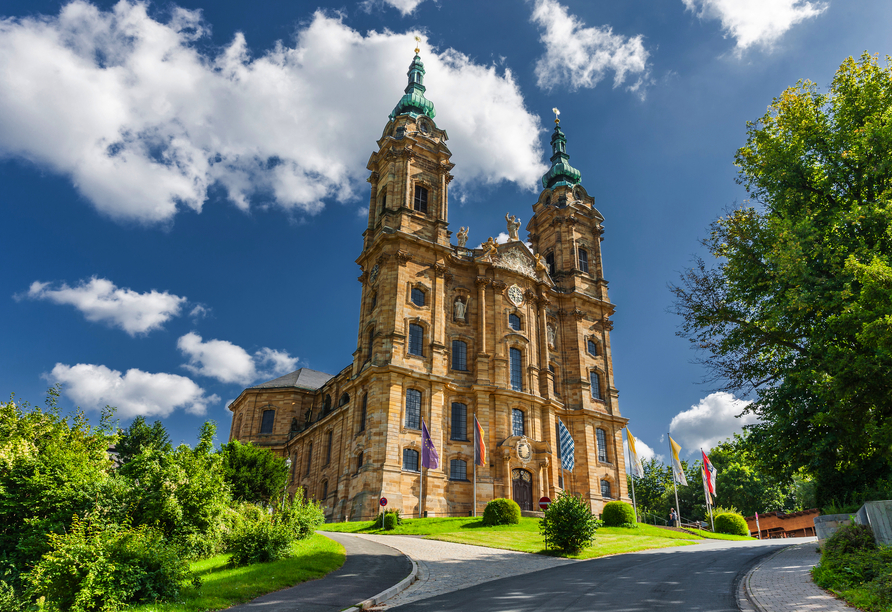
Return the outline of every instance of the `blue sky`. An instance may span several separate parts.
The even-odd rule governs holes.
[[[839,64],[849,55],[892,53],[892,3],[866,0],[667,0],[662,2],[573,0],[391,0],[324,2],[191,1],[154,3],[0,1],[0,221],[5,245],[0,271],[0,390],[38,403],[51,383],[63,382],[63,408],[80,406],[92,414],[107,403],[117,405],[123,425],[139,414],[162,419],[176,441],[194,441],[201,420],[217,420],[224,440],[231,420],[226,405],[246,386],[303,366],[335,374],[349,364],[357,342],[359,253],[369,193],[365,165],[404,86],[416,34],[421,36],[428,90],[452,149],[451,229],[469,225],[474,245],[505,231],[506,210],[528,222],[546,160],[553,106],[559,107],[571,159],[606,220],[603,253],[611,300],[617,305],[611,344],[621,410],[639,440],[664,456],[668,429],[687,451],[709,446],[740,428],[741,400],[706,387],[686,341],[677,337],[668,286],[699,252],[698,240],[724,208],[747,198],[735,181],[734,151],[745,142],[746,122],[760,118],[773,98],[802,78],[826,88]]]

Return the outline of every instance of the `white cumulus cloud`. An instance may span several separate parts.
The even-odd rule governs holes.
[[[388,5],[398,10],[404,17],[414,12],[418,5],[425,1],[423,0],[365,0],[360,3],[360,7],[367,12],[369,12],[376,6],[381,6]]]
[[[656,453],[654,449],[637,437],[635,441],[635,446],[639,459],[643,462],[650,459],[656,459],[661,462],[664,462],[664,455]],[[629,456],[628,451],[628,442],[624,435],[623,438],[623,448],[624,456],[627,460],[626,465],[626,471],[630,474],[630,464],[628,461]]]
[[[674,416],[670,424],[670,435],[682,446],[684,455],[697,452],[702,448],[704,452],[742,430],[743,426],[756,423],[758,419],[754,414],[748,414],[738,417],[751,402],[738,399],[732,394],[725,392],[715,392],[700,400],[698,404]]]
[[[148,13],[148,3],[122,0],[107,12],[81,0],[64,5],[58,15],[0,20],[0,155],[26,159],[70,178],[76,187],[98,210],[114,219],[148,224],[170,222],[183,208],[201,212],[211,185],[220,184],[232,203],[246,211],[258,197],[271,198],[280,208],[310,215],[322,209],[325,199],[360,202],[366,188],[366,162],[395,104],[402,96],[416,32],[359,32],[344,24],[341,17],[318,11],[297,29],[294,39],[255,57],[241,32],[220,50],[200,46],[207,29],[199,11],[172,8],[166,20]],[[531,190],[543,172],[540,119],[530,114],[510,70],[477,64],[457,50],[433,51],[422,41],[429,98],[436,103],[438,124],[449,131],[457,165],[455,186],[511,181]]]
[[[157,416],[166,417],[179,408],[193,414],[205,414],[208,405],[218,403],[221,399],[216,395],[206,396],[204,390],[189,378],[173,374],[144,372],[138,369],[129,369],[125,374],[102,365],[80,364],[74,366],[58,363],[47,377],[53,382],[62,384],[63,393],[82,408],[100,409],[107,405],[116,406],[118,415],[125,419],[137,416]]]
[[[543,30],[540,39],[545,46],[545,54],[537,61],[535,72],[539,88],[550,89],[559,85],[568,85],[571,90],[595,87],[612,70],[614,74],[613,86],[618,87],[628,80],[633,81],[627,88],[643,97],[645,88],[649,81],[648,52],[644,47],[642,35],[629,37],[614,33],[609,26],[597,27],[587,27],[577,16],[569,14],[567,7],[554,0],[536,0],[531,20]]]
[[[726,34],[736,39],[736,51],[741,52],[752,46],[772,47],[788,30],[801,21],[818,16],[826,10],[828,3],[801,0],[682,0],[686,8],[695,13],[702,19],[719,19]]]
[[[63,283],[55,286],[50,283],[34,281],[26,294],[15,295],[19,299],[24,297],[75,306],[89,321],[102,322],[121,329],[133,336],[161,328],[170,319],[179,315],[187,299],[167,292],[152,291],[140,293],[127,288],[119,288],[110,280],[94,277],[87,281],[82,281],[73,287]]]
[[[296,369],[298,360],[285,352],[264,347],[251,355],[244,348],[223,340],[214,340],[203,341],[202,337],[193,331],[178,339],[177,346],[182,353],[189,358],[189,363],[182,366],[194,374],[214,378],[225,383],[248,384],[260,378],[270,378],[283,375]]]

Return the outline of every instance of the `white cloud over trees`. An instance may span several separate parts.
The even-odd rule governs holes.
[[[674,416],[670,424],[670,435],[682,446],[684,455],[696,452],[701,448],[706,451],[726,439],[741,431],[743,426],[757,422],[756,415],[746,414],[738,417],[751,402],[735,398],[733,394],[725,392],[715,392],[700,400],[698,404]]]
[[[187,370],[196,375],[211,377],[225,383],[236,383],[246,385],[261,378],[272,378],[286,374],[297,368],[298,359],[285,352],[264,347],[251,355],[243,348],[227,341],[214,339],[205,341],[195,331],[178,338],[177,346],[182,353],[189,358],[189,363],[183,365]]]
[[[98,410],[107,405],[117,407],[117,415],[125,419],[137,416],[155,416],[166,417],[179,408],[191,414],[204,415],[209,404],[217,404],[221,399],[216,395],[207,396],[204,390],[189,378],[173,374],[144,372],[138,369],[129,369],[125,374],[102,365],[78,364],[73,366],[57,363],[47,378],[54,383],[61,383],[63,394],[84,409]]]
[[[5,77],[0,93],[0,155],[22,158],[70,178],[77,190],[101,212],[117,220],[148,224],[172,222],[179,210],[201,211],[212,185],[221,185],[233,205],[249,211],[254,197],[271,198],[279,208],[310,215],[322,209],[326,199],[363,202],[367,158],[404,88],[416,32],[357,32],[337,17],[318,11],[297,29],[295,38],[255,57],[241,32],[217,52],[200,45],[208,30],[199,11],[172,8],[166,21],[148,13],[149,4],[123,0],[106,12],[82,0],[64,5],[58,15],[0,20],[0,73]],[[454,186],[509,181],[531,190],[543,172],[540,119],[529,112],[510,70],[478,64],[456,50],[433,51],[422,41],[429,98],[441,109],[436,121],[450,133],[450,147],[459,166]]]
[[[152,291],[140,293],[128,288],[119,288],[111,280],[93,277],[88,281],[82,281],[73,287],[63,283],[57,285],[47,282],[34,281],[26,293],[14,296],[18,299],[27,298],[74,306],[90,321],[104,323],[121,329],[133,337],[160,328],[169,320],[179,315],[188,299],[166,292]]]

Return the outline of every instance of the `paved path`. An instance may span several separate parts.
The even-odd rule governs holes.
[[[836,612],[853,611],[857,610],[813,584],[809,570],[820,560],[816,542],[810,542],[787,547],[763,561],[748,574],[744,582],[747,593],[756,610],[763,612],[785,612],[793,610],[800,612]]]
[[[384,536],[363,534],[356,537],[393,547],[415,560],[419,568],[418,580],[404,592],[385,602],[388,608],[398,606],[498,579],[525,574],[563,565],[579,563],[577,560],[556,558],[513,551],[424,539],[408,536]]]
[[[244,604],[229,608],[226,612],[330,612],[344,609],[373,596],[406,578],[412,570],[411,562],[401,553],[391,547],[374,542],[337,533],[325,533],[326,536],[344,545],[347,555],[346,561],[342,567],[321,579],[310,581],[262,596]]]

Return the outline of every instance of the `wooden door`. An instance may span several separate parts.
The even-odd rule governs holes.
[[[512,474],[513,478],[513,497],[515,502],[520,506],[521,510],[533,510],[532,487],[532,476],[530,472],[522,469],[514,469]]]

